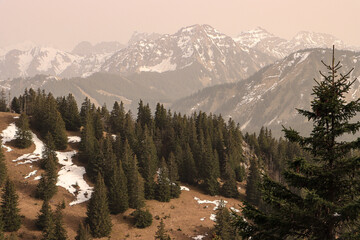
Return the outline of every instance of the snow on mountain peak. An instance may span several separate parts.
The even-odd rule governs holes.
[[[268,38],[274,37],[275,36],[264,29],[260,27],[255,27],[257,28],[248,31],[242,32],[236,37],[235,36],[234,41],[238,43],[247,47],[253,48],[254,47],[261,41]]]

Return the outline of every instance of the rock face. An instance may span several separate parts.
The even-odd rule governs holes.
[[[220,114],[227,118],[232,118],[239,123],[242,129],[249,132],[258,131],[261,126],[269,127],[273,132],[277,136],[281,135],[281,125],[289,125],[297,129],[305,131],[310,127],[306,120],[297,114],[296,108],[305,109],[309,109],[310,105],[312,88],[315,84],[314,78],[321,80],[319,69],[326,73],[328,72],[320,61],[328,62],[331,58],[331,50],[327,49],[310,49],[306,50],[300,50],[273,64],[264,68],[246,80],[231,84],[225,84],[207,88],[189,97],[179,100],[172,105],[173,110],[188,114],[194,111],[202,111]],[[341,61],[343,67],[341,71],[346,72],[354,67],[351,78],[360,77],[360,53],[351,51],[339,50],[336,54],[337,59]],[[360,97],[360,81],[357,80],[347,96],[348,99],[355,99]]]

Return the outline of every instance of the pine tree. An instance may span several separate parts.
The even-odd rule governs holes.
[[[309,151],[312,155],[311,159],[297,158],[289,162],[289,167],[284,174],[284,180],[291,189],[266,177],[262,184],[264,199],[272,208],[265,213],[248,204],[244,206],[243,213],[247,221],[239,217],[237,222],[242,234],[245,238],[260,239],[358,239],[359,233],[360,195],[359,191],[360,181],[360,159],[358,155],[351,156],[351,152],[359,148],[360,139],[353,141],[344,141],[341,137],[356,134],[360,128],[360,122],[351,120],[360,110],[360,99],[346,102],[345,97],[354,81],[348,82],[352,70],[344,75],[338,72],[341,66],[340,62],[335,64],[334,49],[333,52],[332,65],[324,64],[329,71],[328,75],[321,73],[323,79],[313,87],[314,98],[311,103],[311,110],[300,110],[298,112],[313,122],[313,128],[309,137],[303,137],[296,130],[284,128],[285,136],[289,141],[297,143],[305,150]]]
[[[142,139],[141,138],[142,143],[140,146],[139,155],[140,153],[139,161],[139,165],[140,171],[145,181],[144,185],[145,191],[145,198],[148,199],[154,199],[155,187],[156,185],[154,179],[158,164],[158,162],[156,150],[153,140],[148,130],[147,125],[145,125],[143,134]]]
[[[7,111],[7,107],[6,94],[4,88],[2,88],[0,94],[0,112],[5,112]]]
[[[11,102],[11,110],[16,113],[20,114],[21,110],[21,107],[19,99],[16,97],[14,97]]]
[[[53,217],[52,215],[53,215],[51,208],[49,204],[49,200],[44,200],[42,206],[40,210],[40,214],[38,214],[36,222],[36,227],[40,230],[44,230]]]
[[[169,172],[170,188],[170,197],[173,198],[177,198],[180,196],[181,192],[180,186],[178,180],[179,180],[178,169],[176,162],[176,160],[174,154],[171,152],[169,156],[168,165]]]
[[[4,187],[2,197],[2,204],[1,206],[2,210],[2,214],[4,225],[4,231],[11,232],[16,231],[20,228],[21,224],[21,218],[20,213],[19,215],[20,210],[18,207],[18,198],[19,198],[16,192],[14,184],[8,179],[7,180]]]
[[[2,215],[3,215],[2,211],[0,211],[0,240],[4,240],[5,239],[3,231],[4,229],[4,224]]]
[[[130,163],[129,172],[128,185],[128,189],[129,207],[138,209],[144,206],[144,181],[139,172],[137,166],[137,159],[135,154],[133,158],[133,159]]]
[[[36,197],[43,200],[50,199],[55,195],[57,191],[57,187],[56,185],[58,176],[57,173],[57,169],[54,161],[52,160],[51,160],[46,163],[46,166],[45,173],[41,174],[41,179],[40,179],[36,189]]]
[[[112,170],[108,186],[109,192],[108,190],[109,208],[111,213],[114,214],[122,213],[128,209],[128,196],[127,181],[126,177],[122,168],[122,164],[120,162],[119,164],[115,161],[113,161],[113,165],[111,168]]]
[[[92,196],[88,204],[87,209],[87,216],[86,223],[89,224],[92,236],[96,238],[105,237],[110,235],[112,226],[109,208],[108,207],[108,201],[107,197],[106,188],[102,177],[99,173],[98,175]]]
[[[22,113],[19,118],[16,122],[17,131],[16,132],[16,139],[15,141],[16,147],[21,148],[27,148],[31,146],[32,142],[32,134],[30,130],[29,121],[27,115],[24,113]]]
[[[59,204],[54,214],[55,233],[56,240],[66,240],[67,238],[67,233],[64,227],[62,211],[61,205]]]
[[[259,189],[259,185],[261,181],[261,177],[259,171],[257,163],[253,158],[251,161],[250,159],[250,165],[249,172],[246,185],[246,201],[256,206],[260,206],[261,198],[261,193]]]
[[[7,169],[5,161],[5,157],[3,151],[3,149],[0,145],[0,186],[4,186],[3,185],[7,177]]]
[[[186,147],[184,153],[184,157],[182,165],[182,177],[180,176],[182,180],[183,181],[187,183],[192,184],[196,183],[197,179],[197,171],[194,159],[189,144],[186,144]]]
[[[218,175],[217,172],[219,164],[218,161],[216,149],[213,153],[212,149],[211,144],[209,137],[207,140],[206,147],[203,154],[203,165],[204,179],[203,187],[206,193],[207,193],[213,196],[219,193],[219,184],[217,180]]]
[[[48,220],[48,221],[44,227],[42,231],[42,236],[43,236],[42,240],[57,240],[56,235],[56,229],[54,220],[52,215]]]
[[[221,200],[219,206],[216,211],[216,219],[215,230],[216,236],[218,236],[225,240],[234,240],[235,238],[235,230],[231,223],[232,219],[231,215],[229,211],[225,206],[225,204],[223,200]]]
[[[163,221],[163,219],[161,219],[160,223],[157,228],[158,228],[158,229],[155,235],[155,239],[164,240],[171,240],[170,236],[168,235],[166,230],[165,229],[165,225]]]
[[[161,161],[161,166],[158,171],[159,171],[158,176],[158,181],[157,185],[156,198],[158,201],[165,202],[169,202],[171,197],[170,193],[170,189],[171,183],[169,179],[168,170],[164,157]]]
[[[233,170],[229,165],[225,159],[225,173],[223,174],[224,176],[224,183],[221,188],[221,194],[226,197],[237,198],[239,195],[239,193],[237,189],[237,185],[235,177],[235,174]]]
[[[75,240],[92,240],[92,238],[89,227],[86,223],[85,227],[84,224],[82,222],[79,224],[79,228],[77,232],[77,237],[76,235]]]
[[[49,162],[58,163],[57,155],[56,154],[55,149],[55,145],[51,133],[50,135],[49,131],[45,138],[44,145],[45,145],[43,149],[42,155],[42,159],[40,161],[40,165],[43,169],[47,169],[48,167]]]

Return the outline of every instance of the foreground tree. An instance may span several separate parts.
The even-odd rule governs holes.
[[[360,99],[346,102],[345,97],[354,81],[348,82],[351,71],[344,75],[337,72],[341,67],[340,62],[335,65],[334,50],[333,49],[332,65],[324,64],[329,71],[328,75],[321,74],[323,78],[313,89],[314,98],[311,103],[311,111],[299,110],[299,112],[313,122],[313,129],[309,137],[300,136],[299,132],[292,129],[284,129],[285,135],[289,141],[297,143],[305,150],[309,151],[312,156],[311,160],[299,158],[289,162],[289,168],[285,171],[284,178],[291,189],[276,182],[267,177],[263,179],[262,188],[264,201],[271,207],[266,214],[249,204],[244,204],[243,215],[248,221],[244,221],[242,217],[238,217],[237,224],[243,237],[247,239],[320,239],[332,240],[337,239],[359,239],[360,187],[360,156],[352,156],[353,150],[360,148],[360,139],[348,142],[338,139],[347,135],[356,134],[360,128],[360,123],[352,119],[360,109]]]
[[[19,198],[16,192],[14,184],[8,179],[5,184],[3,191],[2,200],[2,214],[4,225],[4,231],[11,232],[16,231],[20,228],[21,224],[21,218],[20,213],[19,215],[20,210],[18,207],[18,198]]]

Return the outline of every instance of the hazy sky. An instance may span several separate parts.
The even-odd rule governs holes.
[[[68,50],[82,40],[87,40],[93,43],[114,40],[126,43],[134,31],[169,33],[173,33],[182,27],[195,24],[209,24],[226,34],[236,36],[242,31],[260,26],[277,35],[288,39],[301,30],[330,33],[350,44],[360,46],[360,0],[354,0],[218,0],[0,0],[0,47],[27,41],[32,41],[38,44],[50,45]]]

